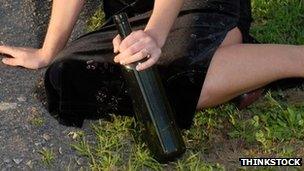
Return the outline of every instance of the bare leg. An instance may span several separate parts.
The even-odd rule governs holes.
[[[226,102],[239,95],[261,87],[269,83],[280,79],[292,77],[304,77],[304,46],[282,45],[258,44],[238,44],[228,43],[228,45],[223,45],[218,49],[213,58],[206,76],[197,108],[199,109],[207,107],[211,107]],[[228,37],[238,33],[234,33],[232,34],[228,34],[225,40],[234,40]]]

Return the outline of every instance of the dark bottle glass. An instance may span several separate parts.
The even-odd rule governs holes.
[[[185,152],[185,145],[180,132],[173,118],[174,114],[172,109],[168,101],[159,75],[157,69],[153,66],[143,71],[138,72],[135,68],[138,62],[128,65],[122,67],[123,74],[128,86],[129,93],[132,99],[135,115],[142,131],[144,140],[145,140],[150,150],[156,159],[161,162],[165,162],[174,160]],[[122,39],[126,38],[132,31],[126,14],[124,12],[113,17],[119,33]]]

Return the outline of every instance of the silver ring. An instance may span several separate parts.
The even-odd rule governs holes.
[[[142,53],[147,56],[144,57],[149,58],[151,57],[151,55],[147,49],[146,48],[142,50]]]

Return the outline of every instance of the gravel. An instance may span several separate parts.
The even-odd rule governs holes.
[[[61,170],[69,166],[69,168],[79,168],[80,164],[83,166],[85,160],[79,156],[72,150],[70,144],[75,141],[68,136],[69,132],[76,132],[77,128],[71,128],[59,125],[57,121],[49,115],[39,97],[43,94],[43,88],[42,81],[45,70],[30,70],[22,68],[14,68],[3,65],[0,61],[0,157],[0,170],[27,170],[31,169],[38,170]],[[46,31],[50,13],[51,1],[23,0],[0,0],[0,44],[19,46],[40,47]],[[81,16],[73,33],[72,39],[84,33],[86,19],[91,16],[97,6],[98,1],[93,2],[89,1]],[[51,166],[46,166],[42,161],[40,152],[43,148],[50,149],[55,153],[55,160]],[[86,126],[82,129],[86,130],[88,126]]]

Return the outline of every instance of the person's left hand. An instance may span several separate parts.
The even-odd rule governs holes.
[[[155,39],[144,31],[142,30],[138,30],[140,31],[135,31],[133,32],[123,40],[120,39],[122,38],[118,35],[113,39],[114,53],[119,53],[114,59],[115,63],[119,63],[122,65],[127,65],[141,60],[147,57],[147,61],[141,62],[136,66],[136,70],[141,71],[146,69],[152,66],[157,62],[160,57],[161,53],[161,49],[158,45]]]

